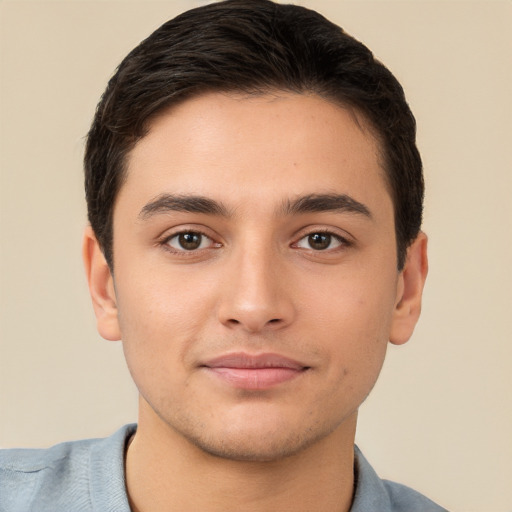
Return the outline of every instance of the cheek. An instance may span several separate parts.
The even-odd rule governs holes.
[[[155,336],[175,336],[183,331],[193,329],[195,324],[211,300],[210,286],[201,286],[200,279],[192,278],[185,273],[170,272],[168,268],[147,267],[143,270],[125,275],[119,274],[119,281],[123,287],[116,290],[121,330],[124,337],[131,336],[135,332],[139,333],[139,338],[147,338],[151,339]],[[140,343],[146,339],[136,339]]]
[[[381,276],[376,272],[369,276],[365,270],[359,271],[351,269],[348,271],[333,272],[326,276],[316,276],[303,280],[301,288],[296,290],[295,295],[304,298],[300,305],[301,310],[306,311],[308,319],[314,322],[332,337],[351,338],[363,340],[370,344],[389,334],[396,293],[396,272],[392,270]],[[387,272],[383,270],[381,274]]]
[[[183,280],[164,277],[161,272],[154,276],[149,273],[144,273],[144,279],[137,279],[134,275],[130,280],[119,274],[119,281],[123,286],[117,290],[118,317],[126,360],[131,373],[137,384],[150,378],[158,381],[177,378],[182,370],[182,363],[192,341],[198,337],[208,309],[205,305],[209,299],[202,292]],[[159,379],[154,379],[157,374]]]
[[[310,329],[318,341],[322,343],[324,352],[328,359],[330,379],[333,386],[339,386],[342,381],[349,387],[360,388],[362,394],[369,392],[375,381],[382,366],[389,338],[395,295],[396,278],[394,270],[378,279],[370,279],[353,271],[350,276],[340,276],[339,280],[332,278],[326,282],[322,293],[310,293],[308,304],[309,312],[308,317],[311,323]]]
[[[374,304],[370,305],[363,300],[352,302],[352,307],[346,307],[342,312],[338,312],[336,325],[329,330],[330,336],[327,350],[328,356],[326,378],[327,387],[331,390],[332,396],[326,397],[327,401],[324,405],[336,409],[343,410],[346,405],[349,413],[355,411],[366,398],[374,386],[380,373],[385,357],[388,344],[389,321],[381,317],[375,311],[375,316],[369,317],[362,312],[373,308]]]

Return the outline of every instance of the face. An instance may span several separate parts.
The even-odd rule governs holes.
[[[141,420],[165,427],[208,453],[242,460],[269,460],[299,452],[355,423],[356,410],[373,386],[379,373],[404,293],[404,273],[398,273],[393,208],[379,161],[379,147],[364,123],[351,112],[315,96],[284,94],[250,97],[212,93],[185,102],[157,118],[129,156],[127,174],[114,209],[114,274],[110,308],[97,316],[100,332],[110,340],[121,336],[128,365],[141,396]]]

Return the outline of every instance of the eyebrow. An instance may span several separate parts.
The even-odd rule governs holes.
[[[229,210],[222,204],[209,198],[203,196],[162,194],[145,205],[139,213],[139,218],[145,220],[157,214],[162,214],[172,212],[180,212],[197,213],[227,217],[231,216]]]
[[[351,213],[360,214],[371,219],[372,215],[368,207],[362,203],[345,194],[309,194],[298,198],[292,201],[286,201],[283,205],[282,210],[284,215],[302,214],[307,213],[326,212]]]
[[[139,218],[146,220],[157,214],[163,214],[171,212],[179,212],[196,213],[226,217],[232,216],[231,211],[223,204],[204,196],[194,195],[182,195],[162,194],[145,205],[139,213]],[[284,216],[298,214],[327,212],[354,213],[365,216],[371,219],[372,215],[368,207],[362,203],[345,194],[309,194],[292,200],[285,200],[279,213]]]

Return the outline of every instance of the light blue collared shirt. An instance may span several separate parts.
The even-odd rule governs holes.
[[[126,425],[108,438],[87,440],[63,443],[48,449],[12,449],[0,451],[0,512],[131,512],[126,491],[124,468],[124,456],[127,442],[136,430],[136,425]],[[448,512],[427,498],[405,486],[380,479],[356,446],[355,460],[356,488],[351,512]]]

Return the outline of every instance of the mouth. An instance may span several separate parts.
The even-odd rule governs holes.
[[[277,354],[267,353],[255,355],[244,353],[230,353],[208,361],[200,366],[214,377],[236,388],[251,390],[259,390],[271,388],[297,378],[305,373],[310,368],[294,360]]]

